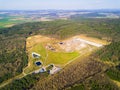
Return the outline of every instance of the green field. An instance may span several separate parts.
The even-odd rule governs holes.
[[[32,52],[32,51],[40,54],[41,56],[40,60],[45,64],[43,65],[47,65],[52,63],[57,64],[61,64],[59,65],[63,64],[63,65],[67,63],[69,61],[80,55],[78,52],[72,52],[68,53],[59,51],[61,52],[55,52],[48,50],[46,50],[46,49],[41,43],[37,45],[31,50],[31,54]]]
[[[66,52],[54,52],[48,51],[48,57],[46,63],[46,65],[50,63],[59,64],[63,64],[63,65],[70,61],[81,54],[77,53],[79,52],[64,53]]]
[[[39,60],[44,64],[41,66],[46,66],[50,64],[56,64],[54,65],[64,66],[68,62],[79,56],[81,54],[78,52],[73,52],[69,53],[61,52],[57,52],[47,51],[49,50],[45,51],[47,50],[40,44],[37,45],[32,49],[33,51],[40,54],[41,56],[41,57],[37,59],[33,58],[31,53],[33,52],[31,51],[29,55],[29,60],[30,66],[26,67],[27,68],[23,71],[26,73],[29,73],[40,68],[41,67],[36,66],[35,63],[35,62]]]
[[[31,66],[26,67],[24,71],[25,73],[29,73],[35,70],[41,68],[37,66],[36,67],[35,62],[39,60],[43,62],[41,63],[44,63],[46,56],[46,51],[44,47],[43,47],[41,43],[40,44],[34,47],[29,53],[29,65]],[[40,52],[41,57],[37,59],[33,58],[32,55],[32,51],[34,51],[38,53]]]
[[[1,16],[2,18],[0,20],[0,28],[4,28],[13,26],[14,25],[23,23],[27,22],[31,22],[33,21],[29,19],[29,20],[25,18],[22,16]],[[22,19],[21,20],[21,18],[22,18]]]
[[[61,52],[54,52],[46,49],[44,45],[42,44],[44,43],[40,43],[36,45],[30,50],[29,54],[29,58],[30,68],[29,66],[27,71],[24,71],[27,73],[31,71],[40,68],[35,65],[35,61],[39,60],[42,61],[43,65],[44,66],[48,66],[46,65],[53,64],[63,66],[64,65],[68,62],[77,57],[81,54],[80,53],[76,51],[74,52],[70,52],[68,53],[60,51]],[[32,52],[35,52],[41,55],[41,57],[37,59],[33,58],[32,56]]]

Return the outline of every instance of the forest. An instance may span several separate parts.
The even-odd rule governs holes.
[[[30,90],[28,89],[36,90],[40,89],[41,90],[47,90],[48,87],[51,90],[61,89],[65,89],[76,90],[73,88],[82,88],[79,90],[89,90],[87,89],[94,90],[119,90],[117,86],[113,83],[112,84],[111,79],[114,80],[120,81],[120,76],[119,78],[120,70],[120,19],[85,19],[79,20],[75,18],[75,19],[68,20],[66,21],[62,20],[58,20],[47,22],[38,22],[21,24],[17,25],[7,28],[1,28],[0,31],[0,73],[0,83],[10,78],[20,74],[21,73],[23,68],[27,65],[28,59],[28,57],[26,51],[26,38],[32,35],[37,35],[39,34],[47,36],[54,37],[60,39],[68,38],[69,37],[80,34],[86,34],[87,36],[94,37],[105,40],[106,40],[112,43],[109,45],[107,45],[103,48],[95,52],[84,60],[83,59],[84,62],[79,61],[79,59],[67,66],[60,72],[55,75],[49,77],[47,73],[36,75],[29,75],[23,78],[18,80],[14,80],[13,82],[9,84],[5,87],[1,88],[1,90],[16,90],[16,88],[19,90]],[[108,65],[105,63],[106,61],[114,63],[112,65]],[[81,66],[81,63],[85,63],[83,64]]]

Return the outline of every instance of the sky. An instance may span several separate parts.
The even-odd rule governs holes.
[[[36,10],[51,9],[58,9],[71,10],[76,9],[74,10],[83,9],[120,9],[120,0],[0,0],[0,10]]]

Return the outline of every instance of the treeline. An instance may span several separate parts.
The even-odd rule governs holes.
[[[113,42],[109,45],[106,46],[100,50],[95,53],[95,55],[94,55],[97,60],[100,60],[104,62],[105,61],[106,63],[106,61],[114,64],[113,65],[113,66],[109,68],[108,69],[105,73],[106,73],[106,74],[111,80],[115,80],[119,82],[120,82],[120,42],[119,41],[117,42]]]
[[[0,83],[1,83],[6,80],[17,75],[21,73],[23,68],[24,67],[26,66],[28,61],[26,60],[28,60],[28,56],[27,56],[26,52],[25,48],[26,49],[25,41],[26,39],[24,37],[22,38],[18,36],[14,36],[14,38],[10,36],[6,36],[8,37],[2,37],[0,40]]]
[[[120,40],[118,37],[120,37],[120,29],[119,31],[120,26],[120,24],[119,26],[120,21],[119,19],[115,20],[117,19],[84,19],[82,20],[75,21],[73,20],[69,20],[65,21],[63,20],[59,20],[48,22],[38,22],[22,24],[14,26],[13,27],[0,29],[0,34],[5,35],[5,36],[12,35],[10,36],[17,34],[18,36],[18,34],[23,36],[24,34],[27,37],[30,33],[30,35],[39,34],[47,35],[57,37],[55,38],[60,38],[60,39],[69,37],[73,36],[77,34],[87,34],[89,36],[100,38],[100,39],[113,40],[117,41]]]
[[[106,46],[102,49],[98,51],[97,50],[96,57],[103,61],[108,61],[112,62],[116,64],[120,64],[120,42],[112,42],[111,44]]]
[[[108,70],[107,70],[106,74],[113,80],[115,80],[119,82],[120,82],[120,72],[117,68],[113,67],[111,68]]]

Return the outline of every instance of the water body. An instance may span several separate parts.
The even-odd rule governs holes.
[[[38,60],[35,64],[38,66],[40,66],[42,63],[39,61]]]

